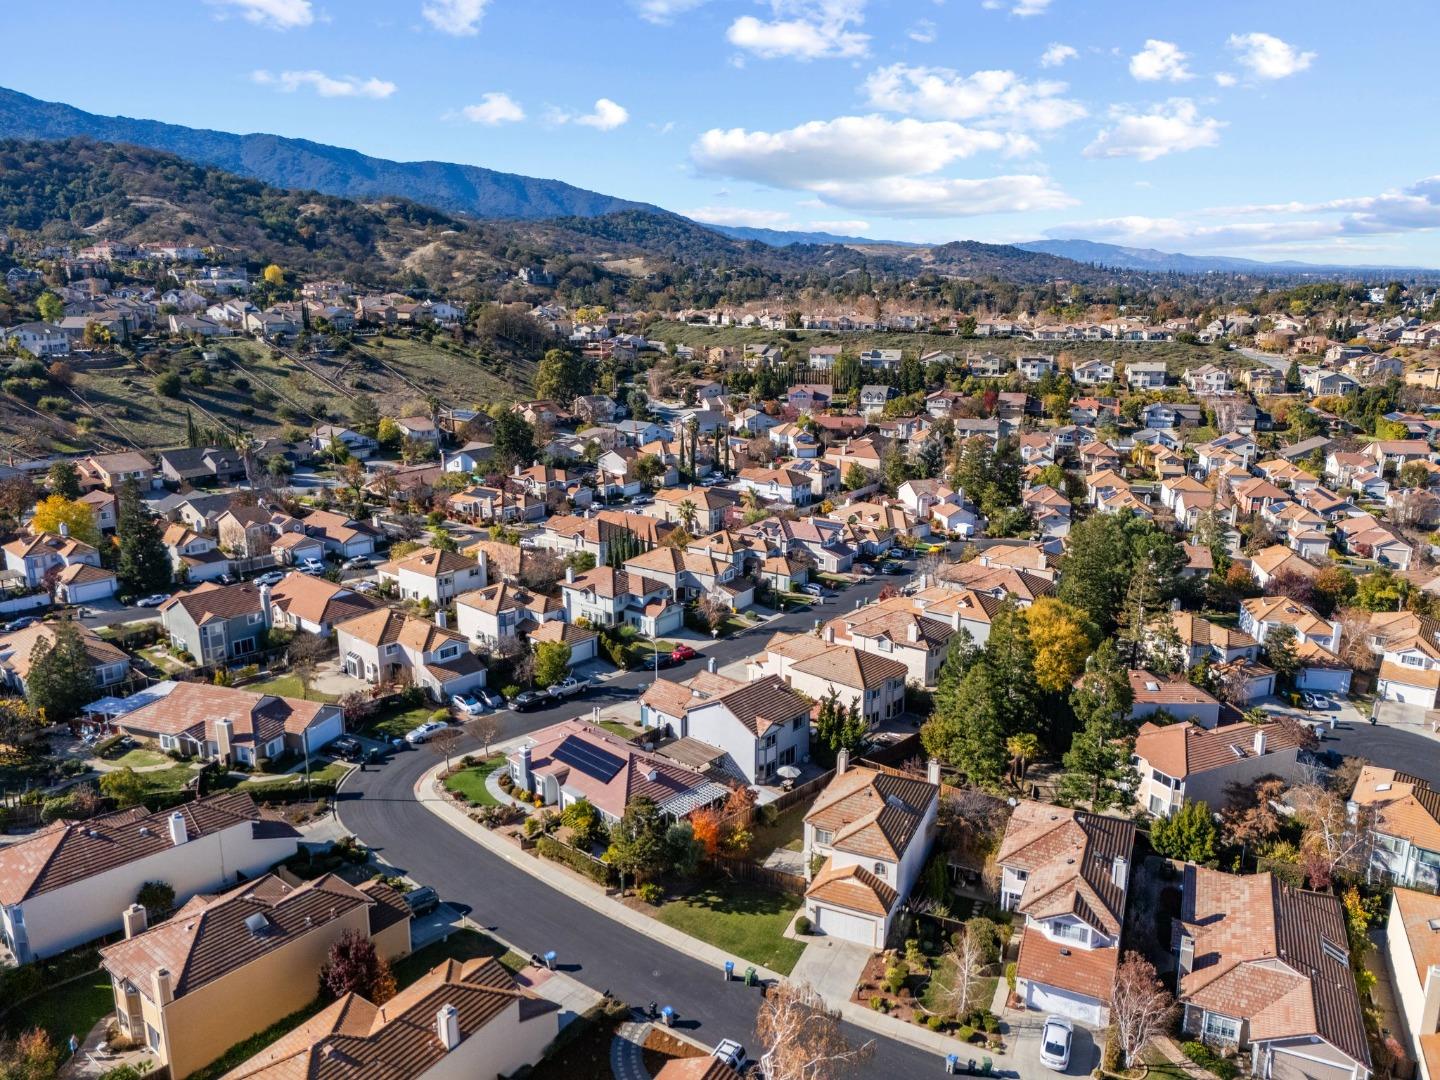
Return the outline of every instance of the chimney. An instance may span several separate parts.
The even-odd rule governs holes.
[[[710,656],[707,661],[707,671],[713,674],[716,670],[716,666],[717,662],[715,656]]]
[[[61,521],[58,526],[59,535],[64,538],[68,538],[70,534],[68,523]]]
[[[1181,979],[1193,970],[1195,944],[1193,936],[1187,932],[1182,932],[1179,950],[1179,975]]]
[[[573,583],[575,578],[573,565],[567,565],[565,569],[565,581],[568,583]]]
[[[927,763],[927,780],[930,784],[941,785],[941,764],[938,759],[931,757]]]
[[[444,608],[440,608],[435,611],[434,620],[437,627],[444,629],[448,629],[448,610]]]
[[[157,1005],[163,1006],[173,1002],[173,983],[170,971],[162,966],[154,971],[153,981],[154,999]]]
[[[262,584],[258,590],[260,609],[267,629],[273,625],[273,617],[271,605],[271,586]]]
[[[1255,756],[1260,757],[1266,753],[1267,743],[1267,737],[1264,727],[1257,727],[1254,736],[1254,740],[1253,747]]]
[[[217,750],[216,755],[221,762],[226,764],[230,762],[233,749],[233,723],[227,718],[222,718],[214,721],[215,737]]]
[[[518,753],[518,767],[519,775],[515,780],[522,790],[533,791],[533,781],[531,767],[531,749],[528,744],[521,747]]]
[[[1428,968],[1424,982],[1424,987],[1421,1018],[1417,1030],[1422,1033],[1431,1033],[1440,1028],[1440,965],[1432,965]]]
[[[835,644],[835,631],[833,626],[827,625],[824,629],[822,636],[823,640],[828,644]]]
[[[1116,887],[1124,891],[1128,885],[1128,876],[1129,870],[1128,859],[1123,855],[1115,855],[1112,864],[1112,880]]]
[[[848,769],[850,764],[850,755],[848,749],[842,748],[837,752],[836,765],[836,775],[844,774]]]
[[[918,641],[919,633],[918,623],[915,620],[911,620],[907,626],[906,635],[907,642],[914,643]]]
[[[122,914],[122,921],[125,939],[129,939],[145,932],[148,926],[148,911],[141,905],[136,903],[129,906]]]
[[[184,845],[188,840],[188,830],[184,816],[179,810],[172,812],[169,818],[169,830],[172,842],[176,846]]]
[[[436,1012],[436,1032],[442,1048],[447,1052],[454,1050],[460,1044],[460,1035],[458,1019],[458,1009],[452,1004],[445,1004]]]

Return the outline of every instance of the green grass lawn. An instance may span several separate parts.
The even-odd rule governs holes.
[[[459,770],[446,779],[445,785],[448,790],[467,799],[473,804],[485,806],[496,806],[501,805],[486,788],[485,779],[498,768],[503,767],[506,759],[498,754],[473,766]]]
[[[424,703],[414,708],[398,711],[389,710],[383,711],[370,721],[366,733],[376,737],[383,737],[401,738],[408,732],[428,720],[435,707]]]
[[[927,1009],[936,1012],[944,1011],[943,996],[949,989],[954,977],[954,965],[948,956],[943,956],[921,994],[921,1000]],[[978,981],[974,997],[975,1007],[988,1009],[994,998],[998,977],[986,977]]]
[[[528,963],[527,958],[507,949],[500,942],[476,930],[462,929],[451,934],[446,940],[434,942],[394,963],[393,970],[398,987],[403,989],[446,960],[453,959],[462,961],[479,957],[494,957],[512,971],[518,971]]]
[[[751,852],[759,862],[776,849],[781,848],[793,851],[803,850],[803,833],[804,817],[810,805],[802,802],[781,812],[773,825],[757,824],[753,831],[754,839],[751,846]]]
[[[197,770],[189,765],[176,764],[170,768],[138,773],[136,774],[144,783],[148,791],[172,791],[182,789],[195,775]]]
[[[114,1001],[110,977],[99,971],[94,975],[50,989],[19,1006],[4,1017],[3,1028],[14,1036],[37,1025],[47,1031],[56,1045],[63,1047],[72,1033],[83,1040],[91,1028],[113,1010]]]
[[[628,739],[640,733],[639,728],[614,720],[601,720],[599,726],[603,729],[622,738]]]
[[[171,760],[164,754],[158,751],[144,748],[136,748],[128,751],[116,758],[106,760],[118,767],[146,768],[165,764]]]
[[[743,882],[725,882],[699,889],[684,898],[668,902],[659,909],[656,917],[667,925],[705,941],[742,959],[764,965],[782,974],[790,972],[806,947],[803,943],[782,937],[799,903],[798,898],[758,888]]]
[[[273,677],[269,679],[246,684],[243,688],[247,691],[284,697],[332,703],[339,699],[335,696],[322,693],[313,689],[306,695],[298,678],[292,674]]]

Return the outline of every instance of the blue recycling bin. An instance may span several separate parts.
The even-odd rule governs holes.
[[[958,1055],[952,1053],[947,1055],[945,1059],[945,1072],[948,1074],[958,1074],[959,1070],[959,1059]]]
[[[724,962],[724,974],[726,982],[732,981],[735,965],[733,961],[728,960]]]
[[[662,1022],[668,1027],[673,1027],[674,1025],[676,1014],[674,1009],[667,1005],[661,1009],[661,1014]]]
[[[546,967],[550,970],[555,970],[557,956],[556,951],[552,950],[547,952],[542,956]]]

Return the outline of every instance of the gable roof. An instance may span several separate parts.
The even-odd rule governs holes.
[[[317,624],[334,624],[373,610],[376,606],[375,602],[343,585],[328,581],[323,578],[292,571],[271,589],[271,607],[279,607],[291,616]],[[296,537],[301,534],[285,534]]]
[[[1295,726],[1275,723],[1256,725],[1244,723],[1223,725],[1208,730],[1186,721],[1168,725],[1142,724],[1135,742],[1134,753],[1151,767],[1174,778],[1183,779],[1193,774],[1222,768],[1261,756],[1299,749],[1301,742]],[[1262,755],[1255,752],[1257,736],[1264,734],[1264,749]]]
[[[1027,879],[1016,910],[1039,919],[1071,914],[1111,937],[1119,934],[1123,921],[1127,885],[1115,881],[1116,859],[1130,860],[1135,834],[1134,822],[1023,799],[1013,810],[996,860],[1002,865],[1026,871]]]
[[[229,620],[243,615],[256,614],[262,612],[260,587],[251,582],[244,582],[226,586],[213,582],[205,582],[186,592],[176,594],[160,605],[158,609],[163,615],[178,606],[185,611],[196,625],[217,620]]]
[[[856,765],[836,775],[816,799],[805,816],[806,823],[832,834],[831,848],[864,857],[899,860],[917,834],[929,806],[938,798],[939,785],[894,771]]]

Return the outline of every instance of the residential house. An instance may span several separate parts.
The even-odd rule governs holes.
[[[1440,899],[1433,893],[1396,887],[1392,892],[1384,938],[1396,1001],[1404,1029],[1397,1034],[1411,1060],[1417,1063],[1419,1080],[1440,1080]]]
[[[522,586],[501,582],[460,595],[455,601],[457,630],[475,645],[491,650],[516,646],[549,621],[564,622],[564,604],[562,598],[538,593]]]
[[[231,564],[230,559],[220,551],[215,539],[195,532],[187,525],[177,522],[169,525],[162,535],[162,542],[170,554],[172,569],[179,580],[195,584],[219,579],[229,572]]]
[[[1367,877],[1372,880],[1388,881],[1407,888],[1440,889],[1440,794],[1424,779],[1392,769],[1368,763],[1362,767],[1349,801],[1352,819],[1360,820],[1362,812],[1369,832],[1370,849]]]
[[[0,936],[21,964],[52,956],[122,929],[122,913],[132,904],[141,885],[148,881],[166,881],[173,889],[180,904],[197,894],[213,892],[243,878],[256,876],[297,851],[300,834],[284,821],[264,818],[248,794],[226,791],[154,813],[137,807],[98,816],[81,822],[57,821],[0,849]]]
[[[32,588],[37,588],[46,582],[49,575],[58,573],[71,566],[84,564],[96,568],[100,568],[100,557],[96,548],[68,535],[68,529],[62,522],[59,533],[41,533],[17,539],[4,545],[6,571]]]
[[[321,452],[333,452],[338,448],[342,448],[348,456],[361,460],[367,459],[379,449],[379,443],[375,438],[362,434],[344,426],[329,424],[320,424],[313,430],[311,442],[315,450]]]
[[[751,659],[752,671],[760,677],[775,675],[811,700],[822,701],[832,698],[842,707],[855,709],[871,728],[904,712],[907,669],[904,664],[876,653],[830,644],[811,634],[775,634],[763,651]]]
[[[118,492],[127,483],[135,483],[142,492],[161,485],[160,475],[152,463],[144,454],[132,451],[84,457],[78,464],[77,468],[82,487],[101,487],[113,493]]]
[[[1186,722],[1162,725],[1146,722],[1140,726],[1131,760],[1139,775],[1136,803],[1154,817],[1168,817],[1189,801],[1200,802],[1217,811],[1227,805],[1229,785],[1238,784],[1250,790],[1262,777],[1275,776],[1294,783],[1302,778],[1303,766],[1299,759],[1301,744],[1295,725],[1274,723],[1259,724],[1229,724],[1208,729]]]
[[[160,451],[157,456],[161,478],[172,484],[229,484],[246,477],[244,456],[231,448],[195,447]]]
[[[1274,578],[1283,574],[1296,574],[1311,580],[1320,572],[1315,565],[1306,561],[1285,545],[1277,544],[1263,549],[1251,556],[1251,571],[1258,584],[1263,588]]]
[[[1092,386],[1112,382],[1115,376],[1114,364],[1110,361],[1097,358],[1076,363],[1072,369],[1072,377],[1077,384],[1085,386]]]
[[[1174,720],[1189,721],[1203,728],[1214,728],[1219,722],[1220,702],[1204,690],[1193,685],[1185,677],[1163,677],[1145,669],[1131,669],[1128,674],[1133,697],[1130,716],[1132,720],[1142,719],[1162,711]]]
[[[376,685],[405,683],[423,688],[434,700],[447,701],[451,696],[486,686],[486,670],[479,658],[469,651],[465,636],[438,624],[388,608],[380,608],[341,623],[334,627],[343,670],[351,676]],[[444,612],[438,612],[437,618],[444,620]]]
[[[376,548],[376,534],[368,525],[361,523],[346,515],[324,510],[313,510],[303,519],[302,526],[307,534],[321,540],[327,553],[332,554],[341,559],[372,555]]]
[[[737,503],[738,499],[734,492],[719,488],[690,486],[669,488],[657,492],[649,512],[665,520],[682,526],[692,535],[708,535],[721,529],[724,525],[727,511]]]
[[[457,596],[485,586],[487,582],[484,565],[471,556],[427,546],[380,565],[377,570],[379,581],[392,583],[402,599],[418,602],[427,601],[434,607],[445,607]]]
[[[375,601],[344,583],[331,582],[323,578],[298,572],[290,572],[271,589],[269,601],[272,625],[296,632],[302,632],[328,638],[337,624],[374,610],[377,606]]]
[[[271,552],[276,532],[272,526],[273,512],[258,504],[229,506],[215,518],[215,533],[221,550],[237,558],[253,559]],[[196,526],[192,525],[191,529],[200,530]]]
[[[17,346],[37,358],[46,359],[68,356],[71,348],[70,337],[59,327],[45,322],[30,322],[0,329],[0,342]]]
[[[892,770],[849,764],[847,751],[841,750],[833,778],[805,815],[803,856],[807,870],[817,856],[824,860],[805,891],[805,911],[816,934],[852,941],[872,949],[883,949],[892,937],[899,911],[923,869],[933,839],[941,785],[938,764],[932,762],[926,780]]]
[[[1187,670],[1201,664],[1223,664],[1242,659],[1256,660],[1259,654],[1259,642],[1245,630],[1226,627],[1190,612],[1174,611],[1158,616],[1147,640],[1147,650],[1172,650],[1180,666]]]
[[[1023,800],[1014,807],[996,857],[1002,872],[1000,908],[1023,915],[1024,925],[1016,967],[1016,991],[1031,1010],[1065,1016],[1098,1029],[1106,1026],[1120,950],[1135,832],[1133,821]]]
[[[828,621],[822,629],[822,639],[829,644],[848,645],[897,660],[907,668],[907,678],[925,686],[933,687],[955,631],[950,622],[925,617],[924,610],[909,597],[902,596],[869,604]]]
[[[1194,394],[1214,394],[1228,392],[1231,388],[1231,377],[1228,371],[1208,363],[1187,370],[1183,376],[1183,382]]]
[[[96,489],[82,495],[78,501],[90,507],[95,516],[96,525],[102,533],[112,533],[117,525],[118,499],[114,493]]]
[[[37,622],[25,628],[0,634],[0,679],[6,689],[24,695],[36,648],[42,643],[52,647],[56,638],[57,623]],[[130,677],[131,663],[128,653],[100,637],[91,629],[78,622],[70,623],[79,635],[87,656],[96,688],[103,691],[126,681]]]
[[[810,477],[786,468],[768,468],[746,467],[737,474],[737,485],[741,491],[754,492],[757,497],[779,501],[792,506],[806,506],[811,502],[812,488]]]
[[[184,650],[203,666],[219,666],[250,656],[264,648],[269,627],[268,588],[249,581],[226,586],[211,582],[206,582],[190,590],[175,594],[158,608],[162,624],[173,647]]]
[[[1124,373],[1127,386],[1132,390],[1158,389],[1165,387],[1167,376],[1166,364],[1162,361],[1135,361],[1126,363]]]
[[[595,626],[629,625],[652,637],[678,630],[683,625],[683,605],[676,599],[675,586],[641,572],[604,566],[577,575],[569,570],[560,586],[566,621],[573,624],[582,619]]]

